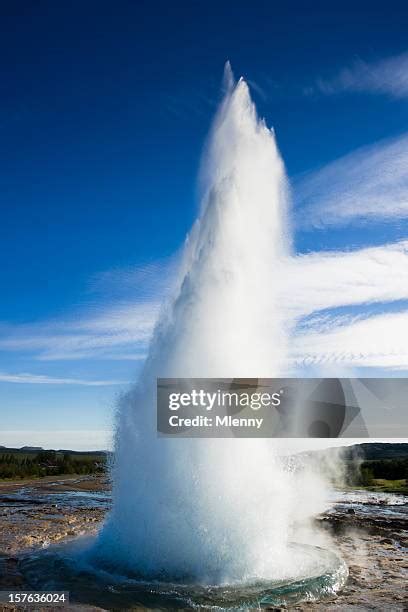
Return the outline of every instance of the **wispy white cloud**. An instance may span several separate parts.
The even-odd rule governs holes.
[[[284,283],[282,301],[294,317],[301,317],[322,310],[364,304],[384,303],[408,299],[408,241],[402,241],[378,247],[372,247],[346,252],[318,252],[295,257],[288,262],[288,269]]]
[[[53,377],[45,375],[32,374],[28,373],[18,373],[14,374],[12,373],[0,372],[0,382],[23,384],[44,384],[67,385],[94,386],[101,386],[124,385],[129,381],[109,380],[91,380],[71,378],[65,378]]]
[[[88,292],[92,297],[90,303],[79,308],[71,315],[62,319],[49,320],[17,325],[0,323],[0,351],[10,351],[29,354],[34,359],[43,361],[88,359],[97,360],[140,360],[144,358],[163,300],[172,290],[176,281],[178,253],[173,257],[141,265],[124,268],[116,268],[94,275],[89,281]]]
[[[313,329],[300,334],[293,339],[291,358],[299,366],[317,366],[321,367],[333,365],[349,368],[375,368],[397,372],[408,370],[408,310],[396,313],[385,313],[356,320],[352,317],[347,321],[343,318],[340,322],[334,318],[330,324],[327,320],[323,329]]]
[[[397,243],[347,252],[320,252],[294,257],[287,261],[287,269],[279,285],[281,303],[285,304],[287,315],[294,321],[315,314],[297,329],[308,333],[328,327],[341,323],[337,312],[335,320],[329,309],[366,304],[389,303],[408,299],[408,240]],[[71,319],[23,326],[3,326],[0,350],[24,354],[41,361],[90,359],[94,360],[140,360],[144,358],[160,309],[159,302],[139,303],[135,302],[96,309]],[[36,382],[47,382],[49,378],[45,376]],[[350,317],[346,314],[346,324],[352,323]]]
[[[283,300],[287,306],[288,314],[296,322],[290,344],[291,350],[290,359],[296,366],[317,368],[318,371],[333,367],[337,373],[344,368],[348,374],[351,368],[374,368],[389,372],[408,371],[408,311],[401,306],[408,300],[408,241],[402,241],[398,243],[346,252],[314,253],[294,258],[289,265]],[[375,304],[377,313],[369,315]],[[398,312],[391,312],[391,304],[394,310],[399,306]]]
[[[357,150],[306,176],[295,184],[296,218],[297,224],[304,228],[346,225],[353,221],[368,222],[374,220],[393,220],[408,217],[408,132],[398,138],[381,142]]]
[[[95,274],[89,279],[88,289],[91,294],[96,295],[106,301],[108,299],[112,302],[127,300],[131,297],[135,297],[139,303],[144,302],[154,302],[168,294],[174,284],[177,268],[178,252],[175,256],[138,265],[110,269]]]
[[[8,365],[12,353],[14,365],[22,359],[25,365],[29,360],[41,361],[86,360],[93,362],[100,360],[117,361],[143,361],[160,309],[162,300],[172,287],[175,259],[131,268],[111,270],[94,276],[90,281],[88,291],[93,297],[93,301],[77,309],[73,314],[64,318],[34,322],[30,324],[14,324],[0,323],[0,351],[2,358],[0,369],[0,383],[51,385],[76,385],[93,387],[128,384],[125,380],[106,379],[105,375],[94,380],[83,377],[74,378],[63,374],[55,376],[47,373],[28,373],[17,365],[14,372],[10,372]],[[59,366],[60,372],[64,370],[64,366]]]
[[[0,350],[15,351],[24,351],[32,353],[40,360],[80,359],[84,358],[105,359],[115,356],[119,349],[123,359],[128,352],[130,359],[134,359],[144,354],[159,312],[159,303],[134,303],[111,306],[80,314],[76,317],[63,321],[52,321],[29,325],[2,326],[2,337],[0,341]]]
[[[343,69],[334,78],[328,79],[319,79],[316,83],[315,89],[324,94],[330,95],[342,92],[361,92],[377,94],[385,94],[397,98],[408,98],[408,51],[399,55],[394,56],[375,62],[369,63],[359,59],[355,60],[351,65]]]

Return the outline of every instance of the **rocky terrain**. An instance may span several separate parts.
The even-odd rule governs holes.
[[[51,479],[38,481],[23,486],[13,483],[0,483],[0,552],[3,556],[20,554],[26,550],[35,547],[45,547],[63,539],[75,537],[96,531],[106,512],[106,508],[100,507],[84,506],[55,503],[49,497],[66,491],[87,492],[98,490],[102,491],[107,489],[108,484],[105,478],[85,476],[68,478],[63,481],[55,481]],[[22,490],[21,497],[15,494]]]
[[[30,589],[21,567],[21,559],[26,558],[33,551],[49,547],[53,544],[83,535],[95,533],[99,527],[109,506],[109,484],[106,478],[93,476],[65,478],[61,480],[49,479],[24,483],[0,483],[0,590],[15,589]],[[359,610],[403,611],[408,609],[406,590],[408,572],[407,551],[408,543],[407,506],[401,503],[396,513],[359,512],[353,509],[361,506],[343,503],[339,508],[318,518],[323,529],[333,534],[338,550],[347,562],[350,573],[347,584],[340,594],[322,603],[306,603],[290,608],[296,610],[336,611]],[[103,608],[79,604],[71,604],[64,609],[79,610],[99,610]],[[4,605],[2,609],[14,609]]]
[[[364,518],[345,513],[334,516],[322,516],[319,521],[333,533],[339,551],[349,567],[349,578],[343,590],[335,597],[320,603],[303,604],[293,609],[299,610],[316,610],[328,612],[359,611],[377,610],[382,611],[408,611],[407,583],[408,573],[408,520],[395,519],[383,520]]]

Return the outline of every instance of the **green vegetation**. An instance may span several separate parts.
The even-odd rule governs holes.
[[[354,469],[350,468],[348,472],[348,484],[363,487],[376,491],[408,493],[408,458],[401,458],[399,459],[367,460],[362,463],[358,472]]]
[[[106,472],[107,467],[107,453],[77,453],[73,451],[31,451],[15,449],[2,449],[0,452],[0,479],[35,478],[54,475],[73,474],[94,474]]]
[[[404,459],[408,458],[408,443],[393,443],[369,442],[345,447],[343,449],[342,455],[345,460],[355,460],[356,456],[368,461],[373,461],[378,460],[382,461],[388,459]]]
[[[369,490],[408,494],[408,443],[398,443],[369,442],[361,444],[357,444],[340,448],[329,448],[324,450],[310,451],[302,454],[324,471],[335,487],[365,488]]]
[[[406,479],[389,480],[383,479],[373,479],[371,483],[368,488],[371,490],[389,493],[399,493],[403,494],[408,495],[408,484]]]

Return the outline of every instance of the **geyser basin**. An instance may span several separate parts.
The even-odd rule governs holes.
[[[259,581],[247,584],[205,586],[192,584],[139,580],[135,577],[122,576],[88,565],[80,563],[77,550],[68,546],[56,547],[21,560],[21,570],[31,587],[38,590],[61,590],[70,591],[72,601],[92,605],[98,605],[104,608],[131,609],[142,606],[157,609],[176,609],[193,607],[235,609],[276,606],[298,603],[302,601],[316,601],[335,594],[345,583],[348,573],[345,563],[334,553],[324,549],[307,545],[290,544],[294,564],[292,577],[285,580],[273,581]],[[308,575],[303,574],[297,565],[299,561],[308,566]]]

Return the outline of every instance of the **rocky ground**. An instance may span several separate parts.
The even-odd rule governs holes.
[[[51,477],[37,481],[24,483],[24,487],[29,486],[31,495],[27,496],[26,501],[22,501],[17,504],[13,493],[22,488],[20,483],[0,483],[0,501],[3,507],[0,506],[0,553],[4,556],[12,556],[34,547],[44,547],[64,539],[95,532],[105,515],[105,509],[93,507],[80,508],[73,506],[64,506],[42,502],[42,494],[54,493],[70,491],[83,491],[108,490],[108,482],[103,478],[92,476],[86,477],[69,477],[57,482]],[[2,578],[0,574],[0,587]]]
[[[294,610],[334,612],[352,611],[354,612],[375,610],[385,612],[408,611],[407,583],[408,573],[408,520],[374,520],[367,517],[363,519],[352,514],[346,514],[321,517],[320,521],[334,536],[336,544],[349,569],[349,577],[347,583],[339,595],[321,603],[311,603],[293,607]]]
[[[312,603],[293,606],[293,610],[337,612],[367,610],[396,611],[408,610],[406,590],[408,570],[407,554],[408,542],[407,520],[399,518],[376,519],[369,516],[363,517],[354,515],[352,509],[347,512],[325,515],[319,518],[319,523],[333,534],[339,550],[348,564],[350,574],[347,584],[340,594],[322,603]],[[82,535],[96,532],[106,512],[106,507],[73,507],[48,503],[47,493],[70,491],[103,491],[109,489],[109,484],[105,479],[94,477],[68,477],[57,482],[52,479],[23,484],[30,487],[32,495],[29,502],[15,503],[15,493],[22,483],[0,483],[0,590],[30,589],[20,570],[20,558],[31,550],[46,547],[53,543]],[[89,611],[102,609],[72,604],[64,609]],[[0,605],[0,610],[17,609]],[[55,608],[42,608],[48,611]]]
[[[31,590],[20,570],[20,558],[35,549],[46,547],[54,543],[83,535],[96,533],[107,511],[102,508],[63,506],[41,502],[41,498],[47,494],[71,491],[82,492],[104,491],[109,489],[109,484],[106,478],[91,476],[77,477],[66,477],[57,482],[53,476],[36,481],[14,482],[0,482],[0,502],[4,503],[0,510],[0,590]],[[49,612],[56,609],[89,612],[102,610],[97,607],[71,604],[63,608],[45,607],[36,607],[35,610]],[[31,494],[26,502],[16,504],[14,494],[22,488],[29,487]],[[21,607],[0,604],[0,610],[21,610]]]

